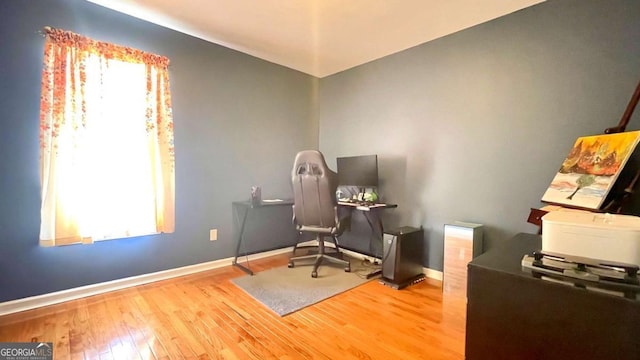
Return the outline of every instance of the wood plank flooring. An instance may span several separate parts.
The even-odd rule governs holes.
[[[213,270],[0,317],[0,342],[53,342],[55,359],[332,359],[464,359],[465,299],[443,297],[441,283],[429,279],[399,291],[381,284],[375,279],[361,286],[284,317],[276,315],[234,285],[229,280],[246,274],[230,266]],[[250,266],[256,271],[287,264],[287,254],[253,261]]]

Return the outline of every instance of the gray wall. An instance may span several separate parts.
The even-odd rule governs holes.
[[[82,0],[1,0],[0,8],[0,168],[0,302],[91,284],[230,257],[234,251],[232,201],[249,199],[251,185],[262,185],[264,197],[291,197],[289,174],[294,157],[298,150],[318,147],[318,127],[316,113],[316,78],[259,59],[115,12]],[[167,56],[171,59],[170,76],[175,126],[176,164],[176,232],[171,234],[104,241],[91,245],[44,248],[38,246],[40,215],[39,148],[38,144],[40,83],[44,38],[38,33],[45,25],[73,31],[96,39],[133,47]],[[282,245],[279,231],[262,231],[259,241],[267,249]],[[210,228],[218,228],[218,242],[209,242]],[[291,209],[280,217],[286,223],[290,223]]]
[[[535,207],[576,137],[600,132],[618,122],[640,77],[640,22],[640,2],[633,0],[581,0],[551,1],[327,78],[318,79],[79,0],[1,0],[0,5],[0,170],[0,302],[228,257],[233,253],[232,201],[247,199],[250,185],[262,185],[265,198],[290,196],[289,171],[297,150],[320,147],[333,167],[337,156],[375,153],[380,155],[381,191],[386,200],[400,204],[385,217],[387,227],[402,225],[425,226],[428,247],[424,264],[435,269],[442,269],[442,225],[457,219],[485,223],[488,249],[519,231],[534,232],[537,228],[526,223],[529,207]],[[176,136],[176,233],[100,242],[90,246],[77,245],[53,248],[38,247],[39,212],[38,121],[43,38],[36,32],[46,25],[67,29],[93,37],[165,55],[171,59],[170,73]],[[219,228],[219,241],[208,242],[208,229]],[[630,123],[630,129],[638,129],[638,114]],[[265,245],[275,244],[279,239],[268,236]]]
[[[598,134],[618,123],[640,78],[640,0],[550,0],[544,3],[320,80],[320,149],[334,168],[336,156],[379,154],[380,191],[385,200],[400,205],[385,216],[386,228],[404,225],[424,227],[427,247],[423,262],[430,268],[442,270],[444,224],[459,220],[485,224],[485,250],[495,246],[519,232],[535,232],[538,228],[526,222],[530,207],[539,207],[541,197],[577,137]],[[639,109],[626,130],[640,128]]]

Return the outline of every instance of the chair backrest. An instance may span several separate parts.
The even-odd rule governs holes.
[[[294,214],[297,225],[301,228],[311,227],[314,228],[331,228],[335,229],[337,226],[337,216],[336,209],[337,205],[336,194],[338,183],[337,174],[328,167],[323,156],[319,151],[311,150],[300,151],[296,156],[292,171],[292,184],[294,196]]]

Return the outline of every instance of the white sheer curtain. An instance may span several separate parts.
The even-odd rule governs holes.
[[[41,105],[41,169],[42,197],[40,243],[44,246],[64,245],[81,242],[90,243],[96,240],[174,231],[174,160],[173,133],[166,58],[136,50],[99,42],[66,31],[52,30],[47,34]]]

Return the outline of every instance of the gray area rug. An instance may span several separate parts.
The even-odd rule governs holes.
[[[359,260],[351,259],[351,272],[345,272],[343,267],[331,264],[320,266],[318,270],[318,278],[311,278],[312,267],[301,262],[291,269],[285,266],[262,271],[252,276],[245,276],[230,280],[251,296],[279,315],[284,316],[358,286],[369,281],[363,273]]]

